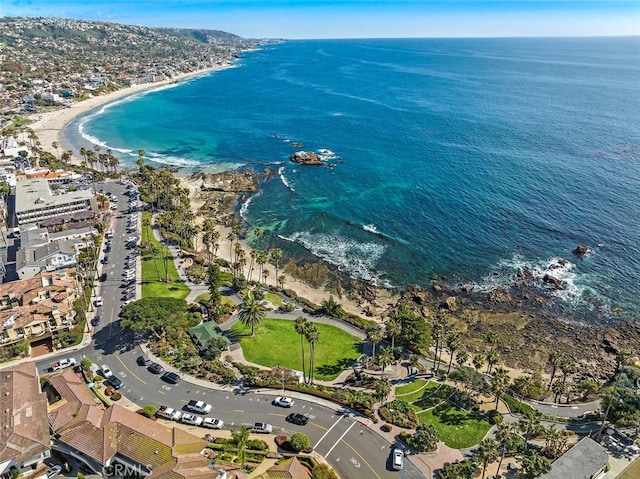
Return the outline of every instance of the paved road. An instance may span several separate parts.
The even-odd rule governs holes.
[[[235,428],[258,421],[273,424],[274,432],[289,435],[297,431],[305,431],[317,452],[325,457],[343,479],[388,479],[400,477],[390,466],[391,444],[372,430],[364,426],[352,417],[337,414],[336,410],[297,398],[292,409],[284,409],[272,405],[273,393],[250,392],[244,395],[231,389],[226,391],[198,386],[184,381],[177,385],[165,384],[161,379],[136,363],[136,359],[141,353],[140,347],[133,345],[133,334],[120,328],[118,314],[122,304],[121,287],[124,258],[128,252],[124,246],[124,239],[130,235],[125,232],[127,216],[118,211],[118,216],[115,220],[112,250],[109,254],[109,262],[103,270],[107,272],[107,280],[100,285],[100,294],[104,300],[104,305],[95,312],[102,318],[93,335],[93,343],[72,355],[79,361],[82,356],[87,356],[97,365],[107,364],[110,368],[124,383],[122,393],[129,399],[139,405],[154,404],[165,404],[181,410],[190,399],[199,399],[212,404],[213,408],[209,416],[221,418],[225,423],[225,428]],[[127,204],[123,186],[110,182],[104,187],[105,191],[117,193],[119,210],[126,210]],[[286,422],[284,417],[291,412],[300,412],[309,415],[311,421],[305,426],[298,426]],[[51,358],[37,362],[38,370],[43,374],[47,373],[56,359]],[[206,429],[193,427],[193,432],[200,436],[206,433]]]

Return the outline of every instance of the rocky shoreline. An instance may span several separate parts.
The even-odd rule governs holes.
[[[486,292],[479,292],[465,286],[449,286],[446,278],[432,279],[430,285],[409,287],[400,294],[369,283],[350,278],[333,266],[307,253],[303,253],[298,257],[293,256],[280,266],[291,277],[314,288],[327,290],[327,294],[334,294],[338,300],[349,300],[356,304],[361,315],[381,322],[401,301],[420,314],[430,323],[438,309],[448,309],[451,326],[463,333],[467,350],[472,353],[486,351],[485,338],[490,330],[498,332],[501,338],[498,348],[504,364],[526,371],[549,371],[548,358],[552,351],[559,350],[575,364],[575,380],[586,379],[606,380],[612,376],[616,368],[616,356],[625,350],[640,351],[640,324],[622,320],[607,323],[589,324],[559,314],[552,306],[553,292],[564,288],[563,282],[549,273],[539,281],[527,268],[517,272],[510,287],[499,288]],[[240,208],[259,188],[260,183],[278,175],[274,169],[267,168],[261,173],[249,169],[216,173],[193,173],[185,178],[191,188],[191,197],[200,218],[211,218],[222,227],[231,227],[242,223]],[[579,245],[573,253],[580,257],[588,251],[587,246]],[[271,247],[283,246],[278,238],[271,238]]]

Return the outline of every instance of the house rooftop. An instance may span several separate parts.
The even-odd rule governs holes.
[[[588,437],[585,437],[572,447],[553,463],[550,471],[540,476],[540,479],[591,479],[602,470],[607,463],[609,458],[605,450],[600,444]]]

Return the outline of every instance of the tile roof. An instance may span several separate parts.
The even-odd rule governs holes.
[[[48,424],[46,420],[47,403],[45,395],[40,391],[39,380],[34,362],[26,362],[0,372],[0,463],[9,460],[23,461],[31,458],[49,449],[50,445]]]
[[[306,467],[302,465],[296,457],[284,461],[268,469],[265,474],[266,478],[273,479],[310,479],[311,475]]]

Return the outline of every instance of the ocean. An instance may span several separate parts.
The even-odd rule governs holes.
[[[138,149],[145,149],[149,164],[182,166],[181,173],[250,167],[261,171],[268,166],[280,172],[241,208],[249,235],[257,225],[297,251],[306,250],[355,277],[398,289],[410,284],[428,285],[431,275],[445,276],[450,284],[463,284],[480,291],[511,284],[519,268],[529,267],[539,279],[547,272],[565,282],[567,288],[550,295],[559,315],[581,319],[638,318],[640,290],[640,93],[640,38],[553,38],[544,39],[388,39],[285,42],[246,53],[230,68],[118,101],[73,121],[64,133],[77,148],[90,142],[112,148],[124,164],[135,165]],[[297,143],[323,157],[325,166],[301,166],[288,161]],[[584,258],[573,257],[572,250],[583,242],[590,250]]]

